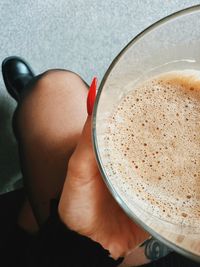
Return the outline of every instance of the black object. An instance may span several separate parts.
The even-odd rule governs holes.
[[[27,262],[27,266],[32,267],[63,267],[67,266],[74,267],[116,267],[123,261],[123,257],[116,260],[112,259],[109,255],[109,252],[102,247],[99,243],[95,242],[87,237],[70,230],[61,222],[59,216],[57,212],[57,201],[52,201],[51,214],[49,218],[45,224],[41,228],[36,239],[35,239],[30,250],[29,258]]]
[[[69,230],[60,222],[55,210],[56,204],[52,205],[51,214],[49,219],[35,238],[33,238],[23,232],[20,228],[16,227],[17,216],[25,197],[25,193],[23,189],[0,195],[0,208],[1,212],[0,229],[0,253],[1,257],[0,266],[5,267],[13,267],[17,266],[24,267],[47,267],[57,267],[68,266],[72,267],[76,266],[81,267],[85,266],[86,262],[83,262],[83,259],[87,261],[87,267],[91,267],[102,266],[99,264],[103,263],[103,267],[108,266],[116,266],[118,263],[108,258],[106,251],[99,245],[91,240],[81,236],[74,232]],[[145,267],[199,267],[200,265],[174,252],[165,257],[144,266]],[[105,261],[109,261],[106,264],[104,266]],[[98,256],[98,261],[96,266],[96,262]],[[91,259],[90,256],[92,252]]]
[[[0,266],[5,267],[14,267],[18,266],[23,267],[67,267],[65,266],[74,267],[113,267],[118,266],[123,259],[114,260],[109,256],[109,252],[106,250],[99,244],[84,236],[82,236],[75,232],[68,229],[60,220],[57,211],[57,201],[52,201],[51,206],[51,214],[47,221],[36,235],[32,236],[21,229],[16,223],[18,213],[25,197],[24,190],[17,190],[0,196],[0,207],[2,207],[1,213],[7,212],[9,216],[4,220],[0,219],[0,232],[6,232],[6,235],[0,247],[0,253],[1,257],[0,262]],[[9,230],[5,225],[7,220],[7,227],[10,223]]]
[[[19,57],[15,56],[11,56],[4,59],[2,63],[2,72],[5,85],[10,95],[17,101],[19,101],[22,95],[24,90],[23,90],[30,80],[34,77],[34,73],[30,67],[26,62],[26,61]]]

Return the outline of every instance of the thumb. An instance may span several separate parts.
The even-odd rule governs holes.
[[[88,116],[86,120],[85,124],[83,128],[82,133],[80,137],[76,148],[75,151],[76,154],[80,154],[79,155],[81,158],[84,157],[86,161],[88,157],[92,154],[93,154],[92,137],[92,130],[91,128],[92,120],[91,116]]]
[[[92,117],[91,117],[95,100],[96,96],[97,79],[96,76],[93,80],[89,89],[87,100],[87,106],[88,116],[86,121],[81,135],[77,146],[73,154],[69,163],[69,167],[71,167],[72,168],[74,172],[89,175],[94,175],[94,173],[97,173],[97,166],[94,153],[93,151],[92,140],[92,131],[91,127],[92,123]]]
[[[77,149],[78,150],[82,151],[83,153],[92,152],[92,146],[91,129],[92,119],[91,117],[95,101],[96,95],[97,79],[98,78],[94,77],[90,86],[87,99],[87,108],[88,116],[82,132],[82,134],[78,144]],[[85,152],[84,150],[83,148],[85,148]]]
[[[96,161],[92,143],[92,138],[91,127],[92,121],[91,116],[88,116],[84,126],[83,130],[76,148],[71,158],[69,163],[68,170],[71,174],[72,172],[74,177],[92,177],[97,175],[98,173],[98,169]]]

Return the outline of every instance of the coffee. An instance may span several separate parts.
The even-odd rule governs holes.
[[[153,215],[167,221],[177,224],[181,224],[189,226],[200,227],[199,220],[200,222],[200,72],[193,70],[186,70],[184,71],[175,71],[162,74],[136,86],[123,98],[110,116],[105,141],[107,153],[106,170],[110,177],[113,185],[121,190],[125,193],[138,205],[143,209]]]

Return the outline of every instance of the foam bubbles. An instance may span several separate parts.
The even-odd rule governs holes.
[[[199,227],[200,213],[200,120],[200,72],[196,71],[179,71],[166,73],[147,81],[133,89],[129,94],[122,99],[110,118],[107,134],[104,139],[106,147],[109,151],[106,167],[113,184],[121,188],[146,210],[158,217],[176,223],[195,226]],[[115,175],[112,174],[115,169]]]

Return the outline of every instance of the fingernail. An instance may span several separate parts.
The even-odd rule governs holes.
[[[98,78],[94,77],[90,86],[87,99],[87,109],[88,115],[92,115],[94,105],[96,96],[97,83],[97,79]]]

